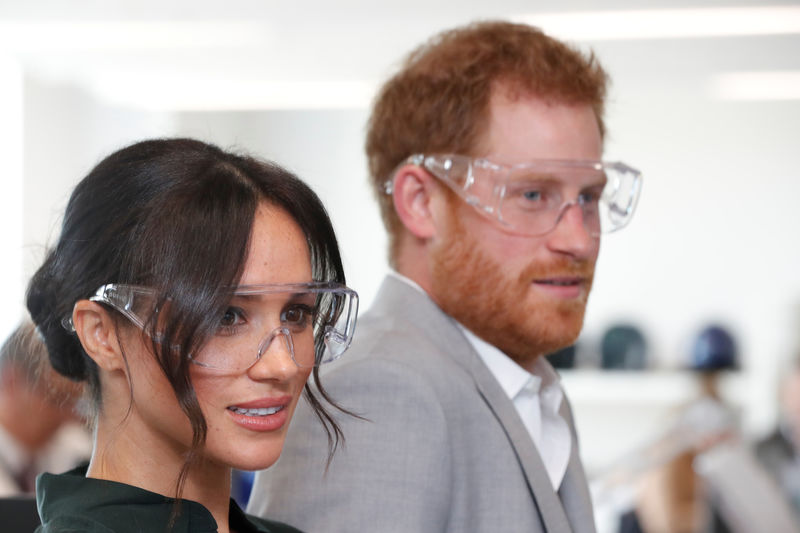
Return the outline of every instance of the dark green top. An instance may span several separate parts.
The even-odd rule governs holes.
[[[175,500],[143,489],[122,483],[85,477],[87,467],[83,466],[61,475],[44,474],[38,477],[36,489],[38,508],[42,523],[37,532],[55,533],[78,532],[95,532],[110,533],[145,532],[166,533]],[[217,523],[208,510],[201,504],[193,501],[181,499],[180,510],[170,533],[188,533],[217,532]],[[275,533],[301,533],[297,529],[284,524],[246,515],[232,499],[230,505],[229,524],[231,531],[242,533],[260,532]]]

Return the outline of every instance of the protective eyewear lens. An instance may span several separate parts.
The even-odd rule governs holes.
[[[641,173],[623,163],[614,162],[559,160],[543,160],[512,166],[498,164],[487,160],[458,155],[415,155],[405,162],[421,166],[459,195],[463,200],[485,216],[495,220],[507,231],[525,236],[541,236],[553,230],[567,210],[574,205],[580,207],[587,232],[594,236],[619,230],[631,221],[641,190]],[[564,193],[568,184],[579,189],[569,197]]]
[[[298,367],[309,368],[338,359],[349,347],[354,333],[358,307],[358,294],[344,285],[333,283],[302,283],[273,285],[243,286],[234,290],[226,308],[220,313],[219,324],[215,332],[197,352],[190,355],[191,363],[212,370],[235,372],[247,370],[276,345],[282,345]],[[155,310],[156,291],[142,287],[118,284],[109,284],[101,287],[91,299],[111,306],[144,331]],[[273,343],[278,337],[283,342]]]

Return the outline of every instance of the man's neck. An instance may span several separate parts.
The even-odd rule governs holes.
[[[424,250],[417,246],[404,246],[394,259],[394,268],[395,272],[412,282],[429,295],[431,295],[432,278],[429,268],[429,259]]]

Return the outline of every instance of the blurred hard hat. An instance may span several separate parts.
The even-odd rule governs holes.
[[[710,325],[701,330],[696,337],[692,346],[690,366],[693,370],[707,371],[733,369],[738,367],[738,356],[735,341],[732,334],[724,327],[717,325]]]
[[[606,369],[625,369],[640,370],[646,368],[646,360],[647,344],[644,336],[638,327],[627,324],[618,324],[607,329],[602,338],[601,345],[602,367]]]
[[[576,351],[575,344],[561,349],[551,354],[547,355],[547,359],[554,368],[561,369],[570,369],[575,367]]]

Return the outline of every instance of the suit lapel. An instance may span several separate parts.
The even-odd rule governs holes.
[[[497,381],[479,357],[470,349],[474,356],[471,372],[480,393],[503,428],[516,454],[539,511],[547,532],[571,532],[569,523],[562,503],[554,491],[541,458],[531,438],[513,405]]]
[[[572,435],[572,443],[570,457],[567,469],[559,491],[559,495],[570,521],[573,531],[577,533],[596,533],[595,525],[590,494],[588,488],[584,471],[579,455],[578,439],[575,430],[570,406],[565,395],[559,410],[560,415],[568,422]]]
[[[450,317],[446,315],[424,294],[395,278],[387,276],[380,289],[380,294],[375,301],[383,304],[378,308],[373,307],[373,311],[401,317],[421,328],[433,342],[437,344],[442,352],[450,355],[456,363],[465,368],[472,377],[480,394],[503,428],[519,462],[546,530],[552,533],[562,533],[571,531],[562,503],[554,491],[545,468],[532,440],[513,405],[497,381]]]

